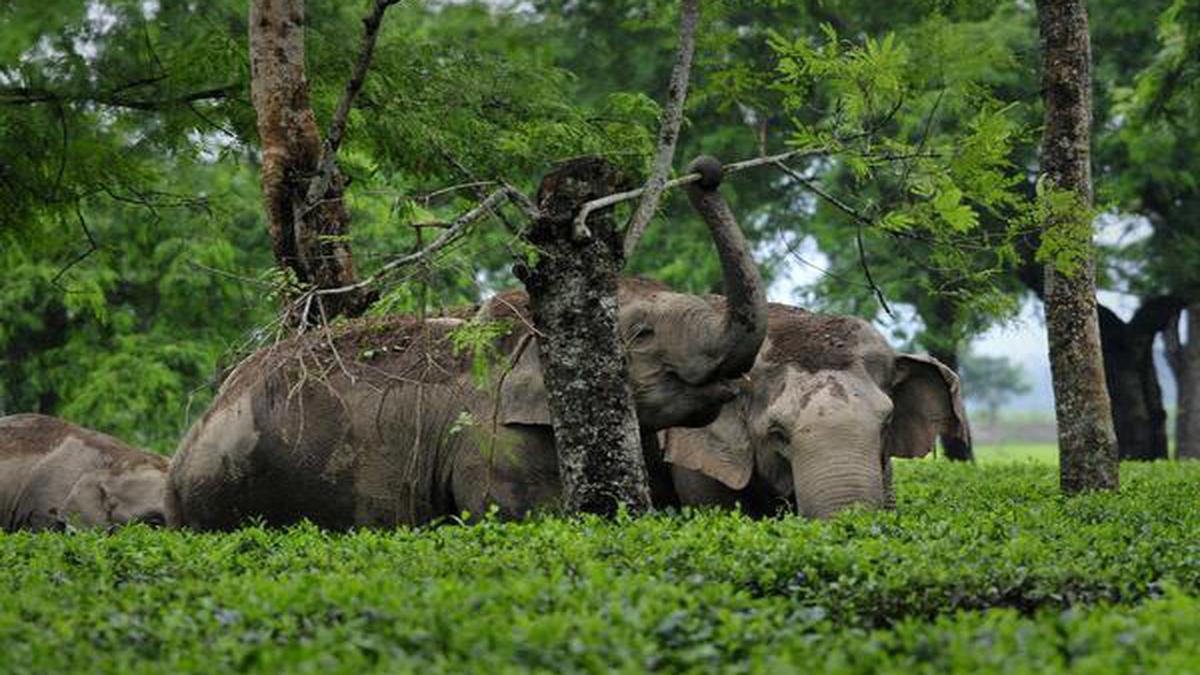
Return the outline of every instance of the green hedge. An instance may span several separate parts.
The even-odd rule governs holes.
[[[496,672],[506,669],[560,671],[715,670],[775,672],[788,669],[844,671],[1036,670],[1134,668],[1174,673],[1200,670],[1200,465],[1124,465],[1122,492],[1065,499],[1056,494],[1055,468],[1041,465],[970,467],[929,462],[898,466],[898,513],[848,513],[824,524],[789,518],[755,522],[735,513],[690,512],[608,522],[595,519],[555,519],[336,535],[305,526],[282,531],[251,528],[223,536],[129,528],[111,536],[89,533],[0,536],[0,672],[219,672],[232,670],[337,672],[396,671]]]

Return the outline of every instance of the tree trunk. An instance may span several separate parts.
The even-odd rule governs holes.
[[[1075,222],[1078,214],[1061,222],[1044,222],[1044,231],[1062,239],[1079,238],[1071,243],[1088,250],[1071,275],[1063,272],[1051,261],[1046,268],[1046,315],[1060,451],[1060,487],[1065,493],[1118,488],[1119,465],[1109,397],[1105,381],[1096,308],[1091,225]],[[1043,62],[1042,88],[1045,106],[1042,158],[1043,172],[1051,188],[1075,193],[1081,206],[1091,206],[1090,145],[1091,100],[1090,44],[1085,0],[1037,0]]]
[[[1167,416],[1154,359],[1153,345],[1157,334],[1166,330],[1172,317],[1176,316],[1183,305],[1175,296],[1165,295],[1144,300],[1128,323],[1124,322],[1113,312],[1102,305],[1098,307],[1106,380],[1111,397],[1112,411],[1120,458],[1131,460],[1155,460],[1168,458]]]
[[[324,152],[321,137],[310,103],[305,71],[304,0],[251,0],[249,30],[252,102],[255,109],[262,153],[262,188],[276,264],[292,273],[304,288],[336,288],[353,284],[356,279],[349,241],[349,215],[343,200],[344,182],[331,158],[328,167],[332,173],[328,189],[313,204],[306,198],[311,183],[320,174]],[[320,296],[308,316],[293,315],[295,322],[303,324],[344,315],[357,315],[369,305],[374,295],[365,291]]]
[[[1164,334],[1168,360],[1177,384],[1177,405],[1175,431],[1177,459],[1200,460],[1200,302],[1187,305],[1186,313],[1179,316],[1169,324]],[[1183,343],[1179,329],[1180,320],[1187,320],[1187,342]]]
[[[946,458],[953,461],[965,461],[974,462],[973,449],[971,443],[958,438],[942,435],[940,441]],[[958,353],[956,349],[952,347],[930,349],[930,355],[945,365],[957,374],[959,372]],[[993,411],[990,422],[995,423],[995,413]]]
[[[627,377],[627,361],[617,332],[617,279],[623,264],[622,238],[617,234],[611,208],[592,214],[587,221],[590,236],[574,237],[573,220],[584,202],[618,191],[619,174],[613,166],[598,157],[572,160],[544,178],[538,198],[541,213],[526,237],[539,253],[532,269],[517,268],[528,291],[553,425],[567,510],[613,515],[620,504],[637,513],[650,508],[650,498],[637,418]]]

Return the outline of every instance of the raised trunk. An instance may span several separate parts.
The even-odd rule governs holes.
[[[1116,441],[1102,361],[1096,305],[1091,223],[1078,221],[1088,217],[1091,201],[1090,150],[1091,99],[1090,44],[1085,0],[1037,0],[1043,64],[1042,87],[1045,106],[1044,131],[1041,160],[1049,188],[1075,194],[1078,207],[1050,217],[1042,229],[1070,247],[1086,251],[1068,274],[1051,261],[1046,267],[1045,294],[1046,317],[1060,452],[1060,487],[1065,493],[1118,488],[1119,467]]]
[[[721,263],[726,301],[722,327],[710,348],[705,351],[714,355],[713,361],[702,366],[704,373],[695,379],[702,381],[735,378],[750,370],[766,334],[767,322],[765,290],[746,241],[731,210],[717,189],[723,178],[722,165],[715,158],[704,156],[693,160],[687,169],[687,173],[699,173],[703,176],[700,181],[690,184],[687,189],[689,200],[708,226]]]
[[[529,230],[527,239],[539,252],[532,269],[518,268],[528,291],[553,426],[566,509],[610,515],[622,504],[634,512],[647,510],[651,504],[637,418],[627,377],[627,362],[617,330],[617,284],[623,261],[621,238],[617,234],[610,208],[590,215],[587,223],[591,236],[575,238],[573,221],[584,202],[616,192],[620,174],[609,164],[600,158],[582,158],[569,162],[544,178],[537,201],[542,215]]]
[[[327,191],[311,204],[307,196],[311,183],[318,175],[324,158],[322,141],[309,100],[304,61],[305,50],[304,35],[305,8],[303,0],[251,0],[249,32],[252,100],[256,113],[262,153],[262,188],[275,258],[279,267],[291,271],[302,287],[336,288],[353,284],[356,279],[349,241],[349,215],[343,201],[344,182],[329,158],[332,174]],[[317,300],[326,319],[361,313],[374,297],[367,291],[319,296]],[[306,316],[292,315],[296,323],[309,323],[322,319],[320,311]]]
[[[1177,404],[1175,428],[1176,448],[1176,459],[1200,460],[1200,303],[1192,303],[1176,320],[1171,322],[1164,334],[1167,350],[1168,360],[1177,384]],[[1179,321],[1187,321],[1187,341],[1183,342],[1179,327]]]

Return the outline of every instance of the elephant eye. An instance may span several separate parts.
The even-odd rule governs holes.
[[[769,438],[773,441],[787,446],[790,442],[790,436],[782,426],[772,424],[768,431]]]
[[[639,324],[630,331],[630,335],[628,339],[628,343],[644,343],[654,337],[654,330],[650,327],[644,324]]]
[[[160,512],[151,512],[138,518],[139,521],[151,527],[162,527],[166,525],[165,515]]]

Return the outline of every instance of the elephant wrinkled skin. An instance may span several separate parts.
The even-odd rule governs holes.
[[[790,501],[803,515],[822,518],[851,505],[894,506],[890,472],[891,457],[919,457],[929,453],[939,433],[969,442],[969,430],[956,374],[930,356],[895,353],[880,334],[866,322],[855,317],[815,314],[784,305],[770,304],[768,337],[750,374],[750,391],[727,405],[714,423],[702,429],[668,429],[663,444],[678,499],[683,505],[738,505],[753,514],[771,514]]]
[[[19,414],[0,418],[0,530],[34,530],[60,529],[68,524],[84,527],[109,527],[134,522],[161,525],[165,523],[164,504],[167,458],[133,448],[110,436],[51,417],[34,414]]]
[[[515,305],[526,303],[520,293],[495,297],[480,310],[480,318],[508,320],[511,332],[490,343],[495,361],[489,382],[479,385],[473,376],[472,355],[453,349],[454,331],[465,325],[463,319],[447,318],[421,322],[408,318],[360,319],[326,332],[320,329],[260,351],[239,365],[225,383],[211,407],[182,442],[169,471],[168,518],[172,524],[200,529],[230,529],[254,517],[279,525],[307,519],[327,528],[374,527],[424,523],[436,518],[497,509],[502,517],[517,517],[535,508],[556,508],[561,498],[557,459],[536,341],[532,327]],[[766,331],[766,306],[762,285],[740,231],[716,191],[721,173],[719,163],[709,159],[692,165],[708,177],[690,186],[689,197],[711,230],[731,301],[717,309],[702,297],[671,292],[653,282],[623,280],[618,291],[618,325],[625,348],[636,411],[644,435],[671,426],[707,425],[736,394],[736,380],[751,367]]]

